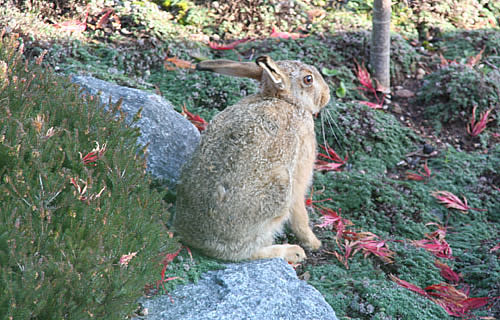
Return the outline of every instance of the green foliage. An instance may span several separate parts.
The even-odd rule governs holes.
[[[192,72],[184,70],[168,71],[162,70],[158,70],[152,73],[150,80],[159,86],[161,92],[180,110],[184,104],[190,112],[198,113],[208,120],[212,118],[215,114],[226,107],[234,104],[245,96],[256,92],[258,84],[253,80],[241,78],[237,78],[206,72]]]
[[[428,75],[424,79],[424,83],[417,95],[417,102],[425,105],[425,116],[430,119],[434,119],[437,121],[449,121],[460,120],[464,122],[468,121],[472,111],[473,106],[477,106],[477,113],[482,112],[492,107],[498,107],[498,102],[500,98],[500,74],[496,69],[486,74],[474,68],[459,64],[450,64],[450,65]]]
[[[21,10],[39,13],[46,18],[54,18],[58,16],[65,15],[69,13],[73,13],[79,9],[84,7],[92,0],[68,0],[64,1],[54,0],[40,0],[36,1],[22,0],[7,0],[6,2],[10,2],[12,3]]]
[[[0,64],[7,68],[0,81],[0,152],[3,158],[0,164],[0,201],[2,205],[0,219],[0,314],[2,319],[68,318],[73,319],[91,318],[122,319],[133,311],[145,285],[159,279],[160,261],[164,252],[173,252],[178,245],[175,239],[170,239],[162,222],[168,218],[167,206],[162,200],[162,194],[149,188],[149,179],[145,174],[145,161],[143,151],[136,152],[138,131],[124,124],[124,115],[119,113],[119,106],[109,106],[109,111],[105,112],[97,97],[82,96],[82,92],[67,80],[35,65],[26,67],[15,48],[17,43],[12,39],[2,39],[0,50]],[[96,147],[96,142],[107,147],[97,157],[96,161],[86,164],[80,159]],[[138,253],[126,267],[119,264],[120,256],[134,252]]]

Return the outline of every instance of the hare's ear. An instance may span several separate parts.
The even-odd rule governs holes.
[[[200,62],[196,66],[196,70],[205,71],[209,71],[225,75],[240,77],[244,77],[254,79],[260,81],[262,76],[262,68],[252,62],[239,62],[228,60],[221,59],[219,60],[208,60]]]
[[[263,69],[264,73],[269,77],[274,87],[279,90],[285,90],[288,86],[289,78],[278,66],[269,56],[261,56],[256,59],[256,64]]]

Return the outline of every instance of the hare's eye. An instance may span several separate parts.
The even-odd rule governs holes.
[[[313,77],[312,75],[308,75],[304,77],[303,80],[304,84],[309,85],[311,85],[313,82]]]

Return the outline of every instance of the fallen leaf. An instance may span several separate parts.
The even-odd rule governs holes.
[[[280,32],[278,31],[273,27],[272,32],[270,36],[272,38],[288,39],[292,39],[295,40],[300,38],[307,37],[307,35],[303,35],[299,33]]]
[[[445,237],[446,233],[446,229],[443,227],[434,223],[429,223],[425,225],[437,225],[438,229],[434,232],[425,234],[426,239],[418,240],[411,241],[412,244],[418,247],[425,249],[433,254],[437,257],[441,258],[454,259],[452,255],[452,250],[448,243],[446,242]]]
[[[101,16],[96,24],[96,29],[102,29],[108,23],[109,19],[109,16],[115,11],[111,8],[106,8],[101,12],[102,16]]]
[[[427,165],[427,161],[426,161],[423,166],[424,171],[419,170],[418,173],[406,172],[406,179],[410,180],[421,181],[427,180],[430,179],[431,175],[431,171]]]
[[[56,23],[52,25],[56,28],[62,29],[61,30],[63,31],[80,33],[86,30],[87,24],[83,22],[76,20],[70,20],[59,23]]]
[[[472,115],[470,120],[467,124],[467,131],[471,136],[475,137],[479,135],[487,126],[488,121],[489,122],[493,120],[489,119],[488,119],[490,112],[494,109],[490,109],[481,114],[480,119],[477,123],[476,120],[476,112],[477,106],[474,106],[472,111]]]
[[[477,55],[469,57],[466,64],[467,66],[472,67],[478,64],[482,57],[482,55],[485,49],[485,46]]]
[[[225,45],[216,43],[211,41],[209,42],[208,43],[208,44],[211,49],[218,50],[233,50],[239,44],[246,42],[250,40],[250,38],[245,39],[237,40]]]
[[[356,241],[354,245],[358,247],[354,254],[361,249],[364,251],[364,255],[365,259],[370,253],[380,258],[387,263],[394,263],[392,258],[396,253],[387,248],[386,241],[378,239],[379,237],[369,232],[369,235]]]
[[[435,261],[435,266],[439,268],[441,276],[447,280],[448,280],[454,283],[457,283],[461,281],[461,275],[455,272],[446,264],[438,260]]]
[[[395,276],[391,274],[388,276],[392,279],[391,280],[395,282],[399,285],[405,288],[420,294],[426,297],[428,297],[428,295],[426,291],[419,287],[413,284],[406,281],[402,280]]]
[[[375,103],[367,101],[358,101],[358,103],[365,105],[373,109],[382,109],[383,107],[383,105],[378,103]]]
[[[500,249],[500,243],[499,243],[488,251],[491,253],[494,252]]]
[[[319,147],[324,150],[327,154],[318,153],[318,158],[315,162],[314,169],[320,171],[341,171],[341,167],[346,164],[348,159],[348,155],[343,159],[336,153],[334,149],[328,146],[320,145]],[[324,160],[318,159],[323,158],[328,160],[332,162],[329,162]]]
[[[208,125],[207,121],[202,118],[201,116],[193,114],[187,110],[186,106],[183,106],[183,108],[181,114],[187,118],[200,132],[205,131]]]
[[[440,306],[450,315],[458,317],[470,317],[470,311],[484,306],[493,300],[500,298],[500,297],[477,297],[472,298],[468,296],[468,290],[464,289],[457,289],[454,285],[443,283],[431,285],[423,289],[415,285],[400,279],[392,274],[388,276],[399,285],[410,290],[418,293],[433,301]]]
[[[176,57],[173,57],[169,58],[165,58],[164,64],[164,68],[167,70],[172,71],[178,69],[176,68],[187,69],[195,69],[195,65],[188,61],[180,59]],[[168,65],[171,64],[175,66]]]
[[[472,208],[468,206],[467,199],[463,196],[463,201],[457,197],[457,196],[450,192],[446,191],[435,191],[431,193],[432,196],[439,200],[440,203],[444,204],[447,208],[451,208],[459,210],[464,213],[467,213],[469,210],[486,211],[483,209]]]
[[[132,259],[133,258],[137,255],[137,252],[130,253],[130,251],[128,254],[124,255],[121,256],[119,262],[120,266],[124,267],[128,266],[128,264]]]

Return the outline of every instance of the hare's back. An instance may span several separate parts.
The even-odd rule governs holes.
[[[216,234],[220,237],[230,237],[234,234],[250,233],[249,226],[256,226],[283,213],[291,196],[291,184],[299,140],[296,133],[296,128],[299,124],[297,116],[290,112],[291,105],[273,99],[255,102],[251,104],[243,103],[232,106],[219,114],[210,124],[203,136],[201,143],[188,166],[184,169],[178,191],[177,221],[186,220],[185,226],[189,231]]]

